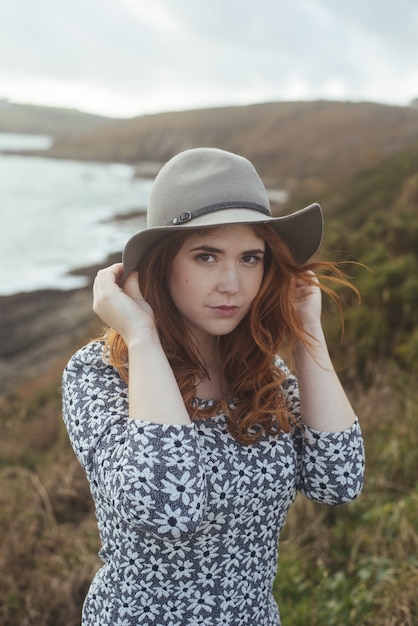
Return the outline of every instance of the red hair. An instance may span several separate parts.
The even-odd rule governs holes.
[[[336,264],[325,262],[312,263],[301,267],[296,264],[286,245],[269,224],[251,225],[255,234],[264,240],[266,246],[264,274],[260,289],[251,306],[249,313],[229,335],[217,337],[221,367],[221,386],[224,390],[231,386],[234,392],[234,402],[232,406],[225,400],[218,401],[218,409],[224,411],[228,417],[228,426],[233,437],[244,444],[254,443],[262,433],[274,435],[290,431],[293,418],[286,408],[280,386],[288,376],[277,366],[277,355],[286,348],[290,353],[298,342],[302,342],[310,349],[310,337],[304,332],[301,322],[295,313],[290,294],[294,279],[308,270],[322,270],[322,275],[334,282],[350,285]],[[141,292],[154,311],[155,321],[163,348],[172,367],[191,419],[213,416],[213,406],[200,410],[196,402],[196,382],[209,376],[191,335],[171,299],[168,287],[168,281],[172,261],[191,232],[185,229],[180,232],[168,235],[151,250],[142,263],[139,278]],[[125,342],[117,332],[109,328],[105,335],[105,350],[111,364],[117,368],[122,378],[128,383],[128,352]],[[320,284],[321,289],[334,298],[341,312],[340,300],[332,289]]]

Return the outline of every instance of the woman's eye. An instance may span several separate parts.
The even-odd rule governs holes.
[[[196,259],[205,263],[213,262],[214,261],[214,257],[212,254],[206,253],[201,253],[196,256]]]
[[[247,264],[251,264],[253,265],[260,261],[260,257],[259,257],[255,255],[247,255],[243,257],[242,256],[242,261]]]

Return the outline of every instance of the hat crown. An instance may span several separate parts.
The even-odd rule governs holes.
[[[180,214],[209,206],[227,204],[239,208],[244,203],[251,203],[263,206],[271,216],[271,210],[266,190],[252,163],[243,157],[223,150],[212,148],[197,148],[182,152],[174,157],[163,166],[155,179],[149,198],[147,213],[147,228],[166,226]]]
[[[147,209],[147,227],[130,238],[123,251],[124,273],[122,283],[133,270],[138,269],[149,251],[170,233],[174,233],[184,229],[191,232],[195,229],[207,228],[237,224],[268,224],[287,245],[296,262],[301,266],[316,252],[321,242],[323,225],[321,208],[316,202],[292,214],[273,217],[265,187],[251,162],[241,156],[215,148],[197,148],[185,151],[175,156],[162,167],[152,186]]]

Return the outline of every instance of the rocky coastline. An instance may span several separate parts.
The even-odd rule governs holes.
[[[63,366],[72,352],[90,338],[100,333],[101,323],[92,310],[92,296],[91,289],[95,274],[100,267],[120,260],[120,255],[112,255],[100,265],[77,270],[77,274],[87,276],[87,287],[68,291],[48,290],[20,293],[0,297],[0,396],[11,394],[27,383],[56,371]]]

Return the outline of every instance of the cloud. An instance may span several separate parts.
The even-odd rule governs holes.
[[[187,0],[155,0],[145,3],[134,0],[67,0],[61,3],[50,0],[16,0],[2,3],[0,13],[0,96],[70,106],[117,115],[127,115],[180,108],[285,99],[373,99],[378,101],[406,103],[418,94],[416,62],[418,55],[418,8],[414,0],[399,0],[382,8],[380,0],[354,1],[337,5],[331,0],[302,0],[290,3],[285,0],[213,0],[204,3]]]

